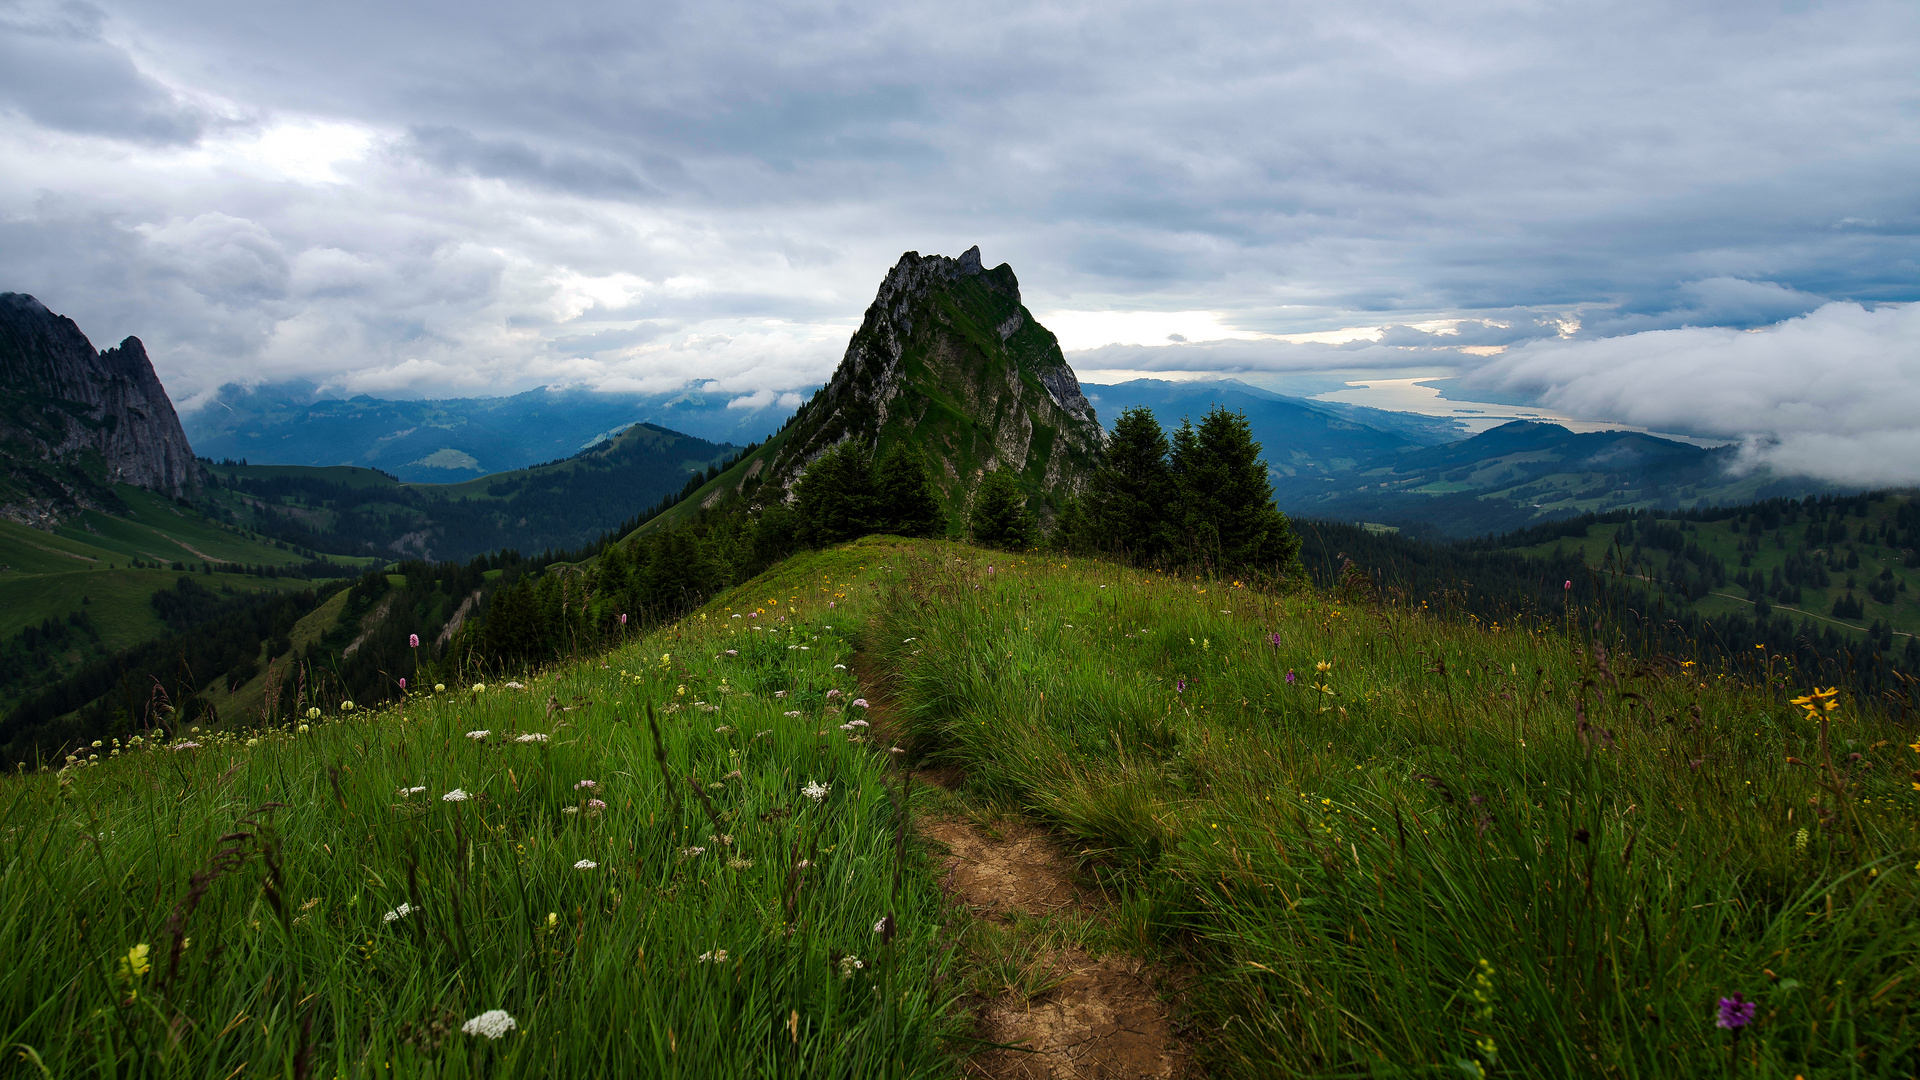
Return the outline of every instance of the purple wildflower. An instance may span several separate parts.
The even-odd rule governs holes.
[[[1267,636],[1266,641],[1270,646],[1277,647],[1281,644],[1281,637],[1278,632],[1273,632]]]
[[[1570,590],[1571,586],[1571,582],[1570,579],[1564,582],[1563,586],[1563,590]]]
[[[420,640],[418,634],[409,634],[409,646],[412,648],[418,648],[420,644]]]
[[[1183,693],[1187,685],[1185,678],[1179,678],[1176,683],[1176,693]]]
[[[1285,674],[1284,679],[1287,684],[1292,685],[1297,681],[1297,677],[1295,673],[1291,668]]]
[[[398,688],[404,691],[407,687],[406,679],[403,677],[398,680]]]
[[[1737,993],[1731,997],[1719,999],[1717,1026],[1724,1029],[1740,1029],[1752,1023],[1757,1012],[1757,1003],[1744,1000],[1741,994]]]

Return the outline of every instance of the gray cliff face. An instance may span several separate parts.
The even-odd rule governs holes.
[[[181,498],[199,485],[199,469],[177,415],[140,342],[131,336],[114,349],[97,352],[72,320],[53,313],[29,295],[0,292],[0,447],[0,466],[5,472],[4,490],[0,490],[0,514],[39,525],[79,506],[98,506],[109,498],[112,484],[125,483]]]
[[[984,269],[977,246],[956,258],[905,253],[885,278],[832,379],[795,415],[769,478],[786,487],[819,455],[846,439],[861,438],[879,450],[903,439],[926,450],[950,514],[963,515],[974,488],[988,470],[1011,467],[1033,496],[1060,496],[1079,488],[1104,451],[1105,435],[1055,339],[1022,305],[1017,277],[1007,264]]]

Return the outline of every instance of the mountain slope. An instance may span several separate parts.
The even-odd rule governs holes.
[[[205,458],[245,460],[251,464],[326,466],[348,465],[377,468],[407,482],[452,483],[568,457],[642,422],[719,444],[757,441],[776,431],[800,399],[790,395],[784,408],[771,399],[764,408],[728,408],[735,396],[689,387],[667,394],[608,393],[543,387],[507,397],[408,401],[383,400],[363,395],[344,400],[321,397],[314,383],[299,381],[250,387],[229,385],[181,419],[197,453]]]
[[[581,547],[684,487],[690,477],[710,471],[737,454],[739,447],[712,443],[649,424],[635,424],[616,436],[564,460],[452,484],[406,484],[381,471],[364,468],[210,464],[207,505],[218,517],[315,549],[385,557],[460,560],[491,551]]]
[[[129,337],[114,349],[97,352],[72,320],[53,313],[32,296],[0,292],[0,515],[28,524],[48,525],[83,508],[116,509],[112,486],[121,482],[181,498],[198,485],[198,470],[178,418],[138,338]]]
[[[1427,445],[1402,434],[1345,418],[1315,403],[1274,394],[1238,381],[1180,382],[1141,379],[1115,385],[1089,385],[1088,392],[1111,420],[1126,408],[1148,407],[1164,429],[1171,431],[1187,418],[1196,421],[1215,405],[1245,415],[1276,482],[1296,476],[1321,476],[1352,470],[1375,458],[1402,453]]]
[[[671,523],[732,493],[784,493],[814,459],[841,442],[858,438],[882,453],[900,441],[919,447],[927,456],[937,491],[953,528],[964,522],[972,493],[985,473],[1004,466],[1017,472],[1025,490],[1045,507],[1079,486],[1098,460],[1106,437],[1054,337],[1022,304],[1016,275],[1007,264],[984,270],[977,246],[957,259],[906,252],[886,277],[834,375],[765,446],[657,520]]]
[[[1299,475],[1276,483],[1276,501],[1290,513],[1346,520],[1427,522],[1456,537],[1514,530],[1540,520],[1631,507],[1677,508],[1740,503],[1784,495],[1802,495],[1834,490],[1831,485],[1803,479],[1776,477],[1763,471],[1734,473],[1734,447],[1705,448],[1632,431],[1573,432],[1553,423],[1514,421],[1459,442],[1377,457],[1355,469],[1332,476]]]

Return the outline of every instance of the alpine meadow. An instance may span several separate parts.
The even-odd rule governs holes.
[[[0,730],[11,771],[0,788],[0,1049],[11,1075],[53,1077],[1355,1077],[1902,1078],[1920,1074],[1920,685],[1885,613],[1861,636],[1817,632],[1770,605],[1806,602],[1863,622],[1847,569],[1889,613],[1906,599],[1914,494],[1902,489],[1718,507],[1622,506],[1471,543],[1436,544],[1381,525],[1282,512],[1273,464],[1246,413],[1216,404],[1166,425],[1144,404],[1101,423],[1054,335],[1028,310],[1011,266],[984,267],[976,247],[955,258],[906,252],[887,274],[831,379],[766,439],[737,448],[638,423],[562,461],[452,485],[407,484],[369,468],[180,461],[154,484],[113,487],[99,448],[144,421],[184,445],[171,410],[106,424],[86,401],[12,473],[40,519],[5,531],[48,614],[15,653],[65,657],[22,687]],[[116,552],[144,574],[134,610],[154,628],[113,649],[61,645],[99,616],[62,622],[58,594]],[[15,297],[19,319],[69,335],[71,363],[120,363],[157,389],[137,340],[97,355],[71,322]],[[234,560],[148,563],[130,515]],[[1720,593],[1731,557],[1752,600]]]

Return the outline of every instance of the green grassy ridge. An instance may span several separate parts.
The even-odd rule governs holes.
[[[1775,660],[1739,673],[1597,656],[1559,626],[1460,625],[1303,594],[1266,596],[1219,581],[1171,578],[1112,565],[929,545],[904,560],[873,633],[873,654],[899,671],[896,692],[917,760],[963,764],[971,791],[1025,809],[1066,836],[1120,895],[1121,936],[1199,971],[1193,1000],[1208,1066],[1216,1075],[1413,1076],[1911,1076],[1920,1066],[1920,1001],[1911,975],[1920,951],[1920,796],[1905,777],[1919,762],[1910,731],[1840,711],[1831,754],[1849,773],[1839,797],[1804,763],[1822,761],[1817,729],[1784,699],[1808,688]],[[1759,1022],[1739,1038],[1714,1026],[1716,1000],[1736,994],[1759,1002]]]
[[[937,888],[924,865],[895,866],[901,843],[884,758],[838,726],[859,718],[848,671],[858,607],[889,548],[872,544],[794,559],[680,623],[588,661],[525,676],[523,686],[456,687],[374,714],[339,706],[301,730],[170,734],[158,744],[99,749],[100,764],[11,778],[0,786],[0,1018],[10,1054],[43,1062],[50,1073],[226,1075],[245,1069],[347,1076],[428,1075],[914,1076],[949,1073],[954,994]],[[498,1043],[459,1033],[462,1022],[499,1007],[518,1025]],[[642,707],[657,704],[672,780],[663,780]],[[186,901],[183,948],[176,971],[168,919]],[[194,905],[193,875],[217,862],[231,854]],[[692,773],[722,825],[716,829],[685,780]],[[898,935],[885,945],[873,925],[892,912]],[[830,788],[817,802],[801,790],[816,780]]]

